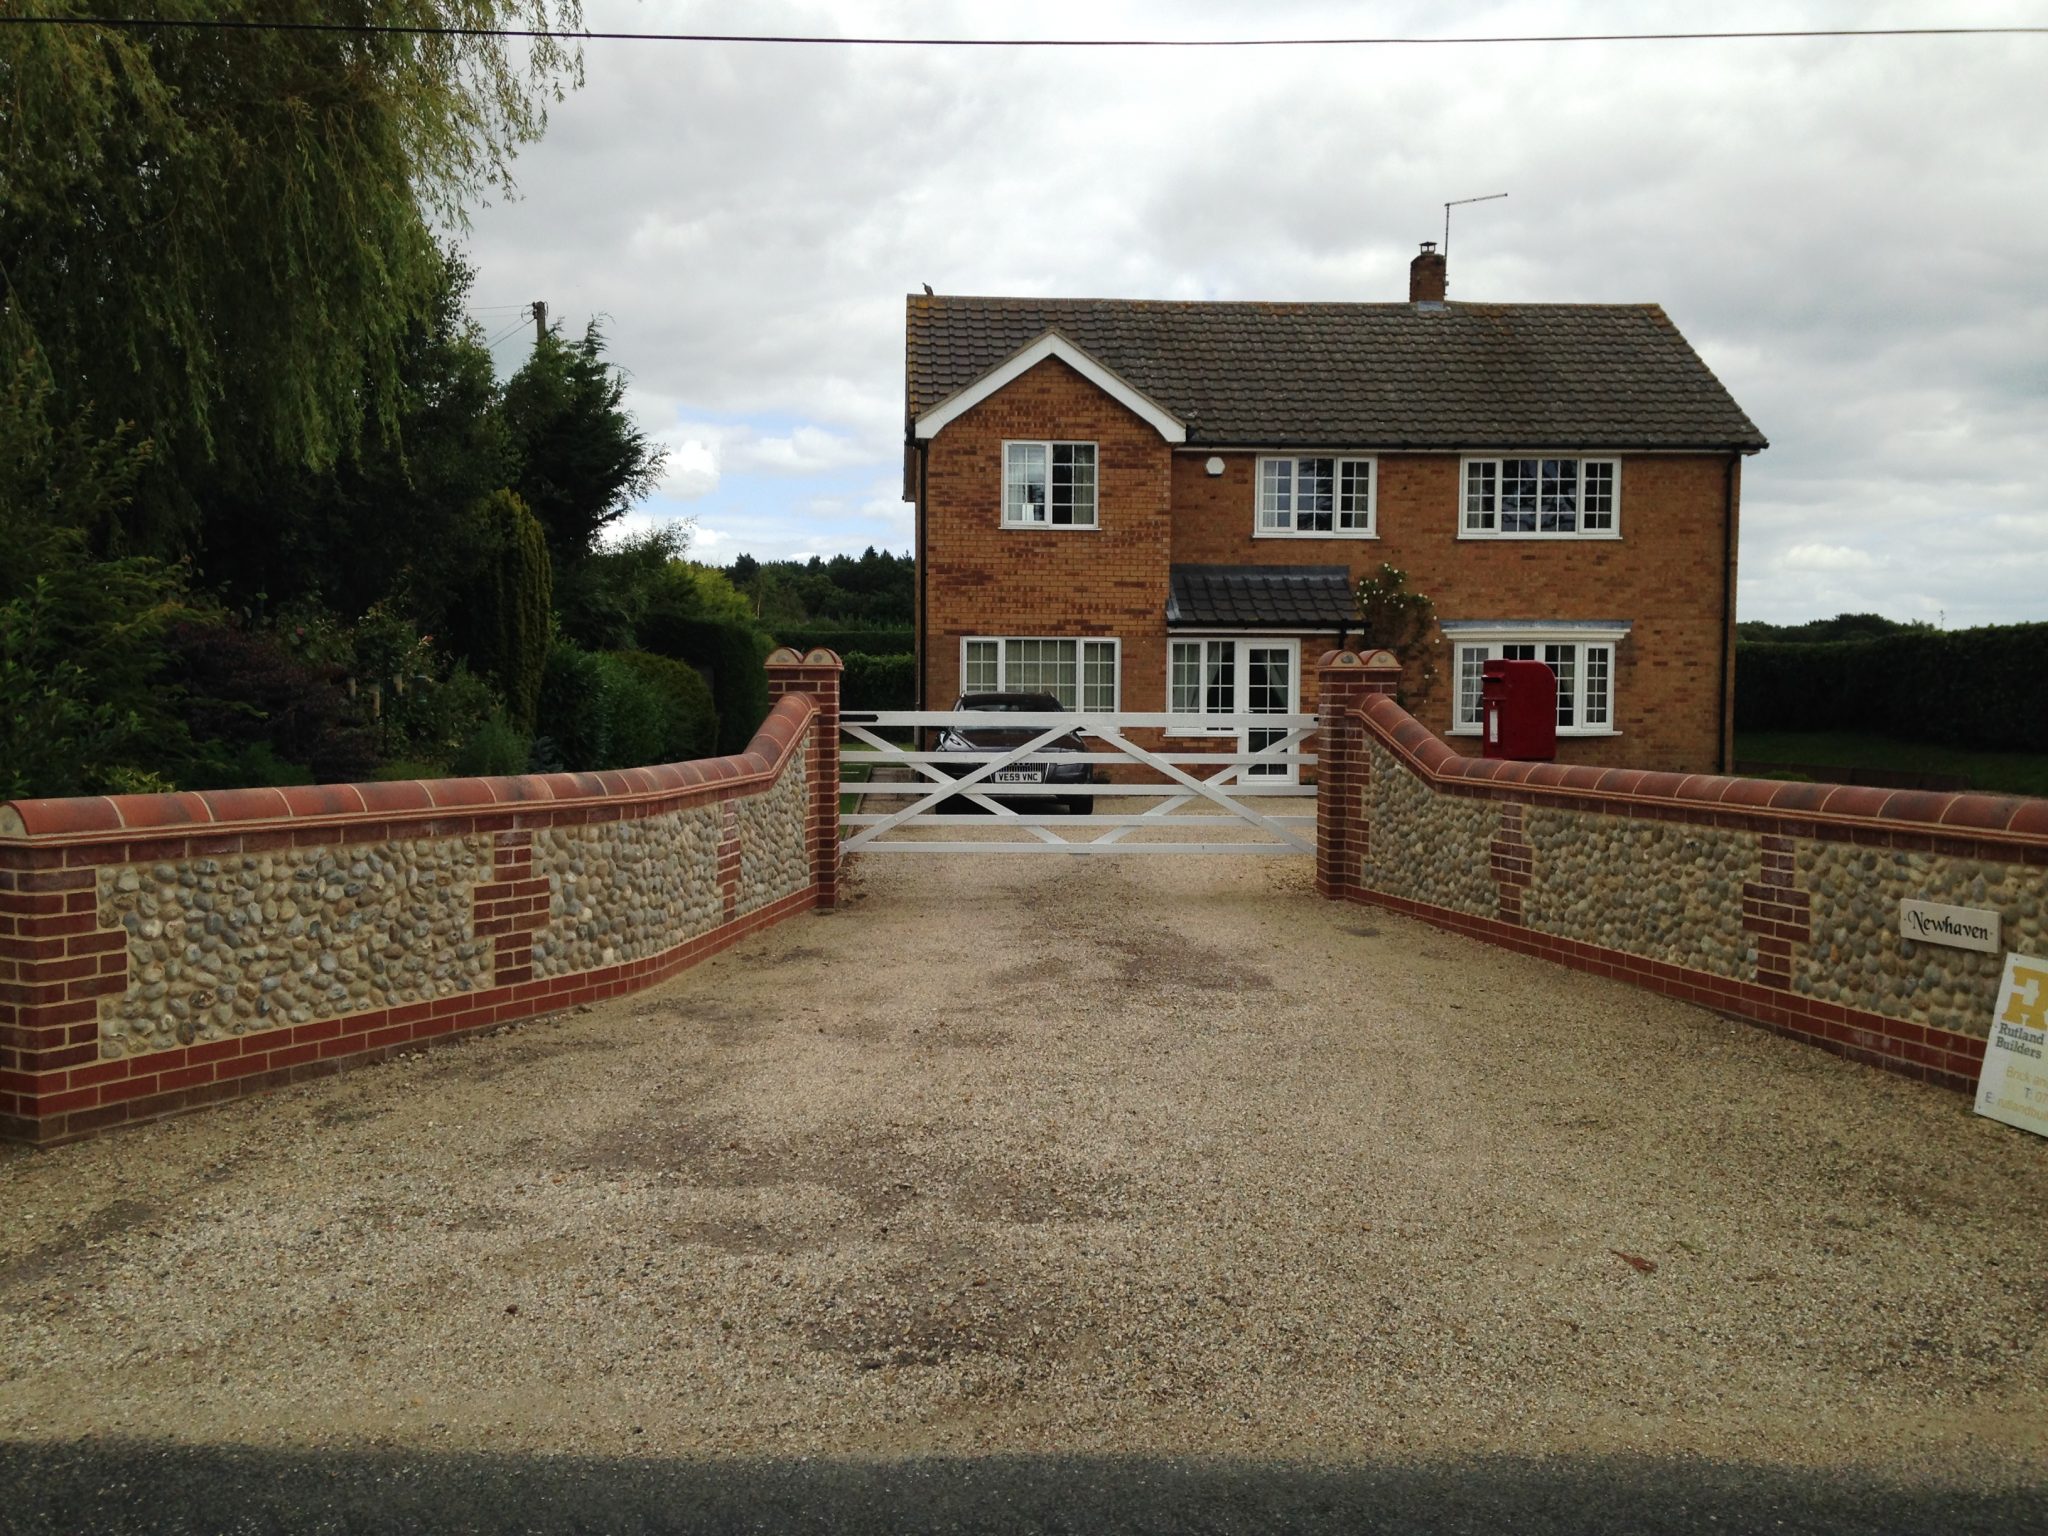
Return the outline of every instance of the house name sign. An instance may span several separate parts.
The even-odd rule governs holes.
[[[1957,907],[1903,898],[1899,906],[1899,931],[1902,936],[1919,942],[1944,945],[1988,953],[1998,953],[2001,947],[2001,917],[1998,911]]]

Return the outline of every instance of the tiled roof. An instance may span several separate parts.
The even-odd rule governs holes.
[[[1764,448],[1766,440],[1657,305],[1247,303],[1040,299],[911,295],[907,323],[907,404],[911,419],[973,383],[1049,331],[1058,332],[1186,423],[1189,443],[1221,446],[1402,448]]]
[[[1168,627],[1270,628],[1327,634],[1357,622],[1358,616],[1347,569],[1342,566],[1212,566],[1172,565],[1167,616]]]

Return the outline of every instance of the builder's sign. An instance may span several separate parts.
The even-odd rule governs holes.
[[[1903,898],[1899,907],[1899,931],[1903,937],[1926,943],[1940,944],[1991,953],[1999,952],[2001,921],[1998,911],[1956,907]]]
[[[2042,1135],[2048,1135],[2048,957],[2008,954],[1989,1036],[1976,1101],[1976,1112]]]

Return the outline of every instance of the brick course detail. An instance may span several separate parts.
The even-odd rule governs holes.
[[[830,651],[780,651],[768,661],[773,708],[744,754],[605,773],[12,802],[0,806],[0,1137],[46,1145],[185,1111],[467,1033],[646,986],[784,917],[837,902],[838,659]],[[628,849],[645,864],[651,839],[667,889],[713,888],[717,910],[634,895],[625,882],[571,888],[583,863]],[[715,848],[678,832],[708,811],[726,832]],[[568,922],[549,974],[535,966],[536,939]]]

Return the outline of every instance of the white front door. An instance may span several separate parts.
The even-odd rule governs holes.
[[[1297,686],[1296,641],[1278,642],[1243,642],[1245,653],[1245,696],[1242,707],[1245,713],[1288,715],[1295,711]],[[1289,733],[1283,729],[1248,728],[1240,737],[1240,751],[1257,752],[1284,738]],[[1247,766],[1244,776],[1292,782],[1293,770],[1292,762],[1277,760],[1273,763]]]
[[[1203,717],[1257,714],[1290,715],[1297,711],[1299,691],[1299,640],[1258,637],[1202,637],[1170,640],[1168,701],[1171,713],[1187,717],[1187,735],[1234,734],[1240,752],[1251,753],[1265,749],[1289,734],[1285,727],[1204,726]],[[1297,779],[1294,764],[1281,760],[1269,764],[1247,765],[1240,778],[1292,783]]]

